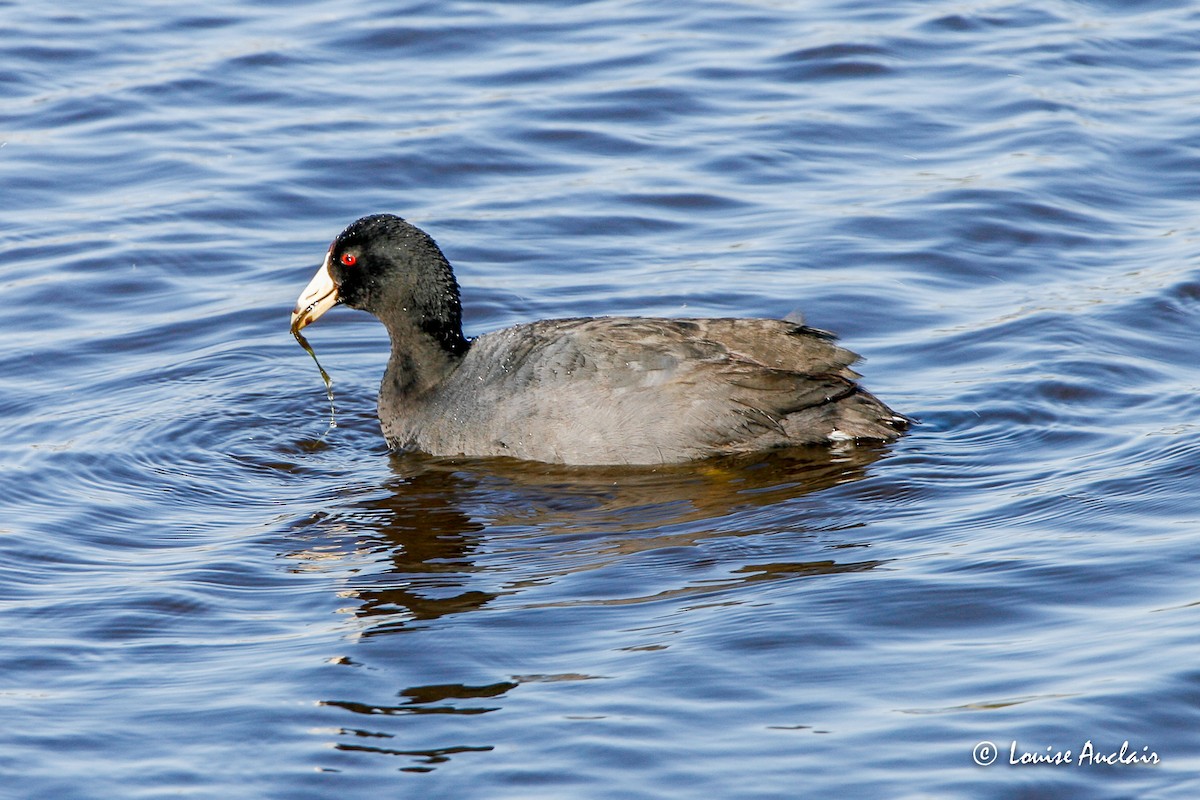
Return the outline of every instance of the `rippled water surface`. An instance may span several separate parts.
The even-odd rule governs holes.
[[[1194,798],[1200,793],[1200,357],[1200,104],[1200,5],[1183,2],[781,2],[349,2],[66,5],[0,1],[0,369],[4,516],[0,520],[0,793],[2,798],[272,797],[621,798],[931,797]],[[398,212],[429,230],[458,268],[470,334],[543,317],[601,314],[804,316],[862,354],[866,385],[921,424],[894,446],[784,454],[663,469],[598,470],[388,455],[373,414],[387,339],[370,316],[335,310],[309,337],[335,380],[339,425],[332,430],[318,373],[287,333],[288,311],[334,235],[358,215]],[[1094,764],[1126,747],[1154,764]],[[1067,758],[1071,764],[1013,765],[1022,755]]]

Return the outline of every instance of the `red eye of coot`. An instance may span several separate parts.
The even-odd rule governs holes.
[[[343,253],[340,258],[341,263],[346,266],[354,266],[357,262],[357,256],[351,253]]]

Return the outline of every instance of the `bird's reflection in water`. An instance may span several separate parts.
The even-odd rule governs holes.
[[[820,490],[860,479],[887,448],[859,446],[836,454],[820,447],[659,468],[575,468],[506,460],[447,460],[415,455],[392,456],[393,478],[380,490],[316,520],[352,534],[356,551],[373,553],[377,567],[359,572],[344,593],[358,602],[354,610],[364,637],[411,628],[445,616],[476,610],[505,597],[506,604],[535,606],[624,604],[685,594],[716,593],[754,582],[871,569],[878,562],[851,557],[862,552],[843,531],[855,524],[818,517],[792,501]],[[620,579],[598,597],[594,581],[579,597],[560,586],[567,577],[610,567],[649,551],[690,548],[706,540],[786,532],[796,537],[843,530],[836,544],[811,545],[812,560],[755,559],[755,546],[747,544],[728,563],[715,565],[719,576],[697,579],[689,568],[654,576],[641,586]]]
[[[839,453],[799,450],[653,469],[569,468],[511,461],[458,461],[411,455],[392,457],[392,475],[384,486],[363,487],[296,531],[311,547],[293,556],[314,569],[349,558],[361,568],[342,569],[345,610],[357,624],[351,640],[376,645],[339,658],[335,663],[371,668],[319,702],[336,713],[334,749],[340,753],[400,757],[403,771],[427,772],[460,755],[492,751],[494,730],[488,723],[522,684],[602,680],[610,676],[571,671],[540,674],[490,673],[473,659],[475,648],[497,648],[498,641],[478,631],[463,639],[463,625],[442,625],[444,618],[486,608],[501,612],[506,625],[531,626],[516,636],[550,636],[549,619],[562,620],[564,637],[583,634],[572,606],[624,606],[672,598],[696,599],[695,607],[744,602],[734,595],[767,583],[872,569],[881,562],[865,558],[861,515],[846,513],[846,501],[810,502],[812,493],[859,480],[887,448],[858,447]],[[432,671],[412,648],[437,652]],[[649,639],[624,650],[656,650],[666,646]],[[461,683],[444,682],[455,675],[485,678]],[[420,637],[400,640],[386,635],[408,631]],[[401,683],[389,686],[385,674]]]

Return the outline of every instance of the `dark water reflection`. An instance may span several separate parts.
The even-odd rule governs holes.
[[[366,623],[363,636],[399,630],[448,615],[478,610],[501,597],[517,604],[524,588],[551,585],[569,574],[605,569],[640,552],[671,551],[676,564],[687,565],[687,549],[708,538],[780,535],[801,539],[832,532],[830,520],[805,520],[787,512],[783,504],[813,492],[861,479],[869,466],[886,453],[880,446],[851,448],[835,456],[822,449],[790,451],[680,466],[638,469],[565,468],[500,459],[460,462],[413,455],[392,457],[395,477],[384,484],[383,494],[326,511],[304,527],[307,536],[335,530],[354,530],[353,548],[379,556],[376,570],[351,582],[346,592],[359,603],[354,612]],[[742,563],[722,579],[706,579],[669,588],[626,582],[606,584],[612,595],[552,603],[593,605],[626,604],[690,595],[718,594],[756,582],[867,570],[882,562],[858,558],[869,543],[853,540],[836,545],[837,555],[803,562]]]
[[[340,680],[341,693],[319,701],[336,722],[332,746],[348,758],[391,756],[402,771],[420,773],[495,750],[494,729],[483,717],[500,719],[550,688],[611,684],[615,676],[598,667],[595,671],[544,669],[560,661],[553,646],[541,646],[526,617],[613,613],[641,617],[637,608],[715,610],[756,605],[763,587],[868,572],[888,563],[873,557],[864,522],[829,517],[827,505],[806,506],[807,497],[862,481],[888,454],[884,446],[834,453],[816,448],[661,468],[572,468],[498,460],[432,459],[418,455],[396,456],[378,489],[339,501],[296,528],[297,536],[318,546],[287,554],[300,570],[323,570],[330,558],[352,559],[360,566],[344,577],[338,593],[345,613],[353,617],[355,647],[332,661],[359,676],[377,675],[391,659],[440,662],[434,674],[471,676],[471,680],[400,685],[381,693],[376,680]],[[614,653],[652,657],[676,647],[680,622],[635,623]],[[595,709],[578,708],[564,718],[585,725],[613,719],[604,701]],[[498,618],[519,626],[520,656],[493,629]],[[412,720],[439,721],[430,731],[414,732]],[[498,675],[490,661],[497,658],[515,665]],[[777,725],[778,730],[810,730],[812,725]],[[597,631],[584,625],[575,636],[589,637]]]

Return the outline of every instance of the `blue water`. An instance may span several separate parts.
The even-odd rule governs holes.
[[[1200,5],[1183,2],[692,2],[358,2],[155,4],[130,0],[70,11],[31,2],[0,2],[0,424],[6,443],[0,458],[0,798],[780,798],[1194,798],[1200,790],[1200,360],[1196,355],[1200,314]],[[358,215],[395,211],[430,231],[458,269],[469,334],[544,317],[603,314],[783,316],[796,310],[861,354],[865,385],[921,424],[891,446],[627,472],[388,456],[373,411],[387,337],[370,316],[337,309],[309,337],[334,380],[338,426],[333,429],[317,369],[287,333],[289,310],[335,234]],[[1094,754],[1154,752],[1158,764],[1079,764],[1089,741]],[[1072,764],[1011,765],[1013,756],[1067,752]]]

